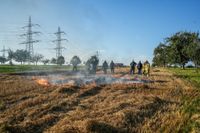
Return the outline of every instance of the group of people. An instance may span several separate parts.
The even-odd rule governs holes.
[[[130,74],[135,74],[136,68],[137,68],[139,76],[140,75],[144,74],[145,76],[149,76],[150,74],[150,63],[147,61],[146,61],[142,64],[140,60],[138,64],[133,60],[130,64]]]
[[[105,75],[106,73],[107,75],[107,70],[109,67],[107,61],[104,61],[102,67]],[[111,73],[114,73],[115,65],[113,61],[111,61],[110,65]]]
[[[130,74],[135,74],[137,68],[138,72],[139,75],[145,74],[143,75],[148,76],[150,75],[150,63],[147,61],[146,61],[142,64],[140,60],[138,64],[133,60],[130,64]],[[107,70],[109,67],[108,63],[106,62],[108,61],[104,61],[102,67],[102,68],[104,72],[104,74],[107,74]],[[111,61],[110,65],[111,73],[114,73],[115,65],[113,61]]]

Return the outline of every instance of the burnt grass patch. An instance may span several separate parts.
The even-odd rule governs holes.
[[[7,123],[4,123],[0,124],[0,132],[3,133],[41,133],[47,128],[54,125],[58,120],[58,117],[52,114],[53,115],[49,114],[35,121],[26,122],[22,124],[11,125]]]
[[[58,89],[58,93],[71,95],[77,92],[79,92],[77,91],[81,88],[77,86],[71,86],[69,87],[62,87]]]
[[[100,92],[103,88],[104,87],[96,86],[92,88],[86,91],[85,91],[78,96],[78,98],[85,98],[91,96],[97,95],[99,92],[100,94]]]
[[[75,107],[79,105],[79,100],[75,101],[73,101],[68,103],[66,102],[62,102],[57,105],[52,106],[48,111],[49,112],[55,113],[64,112],[65,113],[69,111],[74,110],[74,106]]]
[[[86,125],[86,129],[88,132],[99,133],[119,133],[120,131],[119,129],[109,124],[104,122],[100,122],[95,120],[91,120],[87,122]]]

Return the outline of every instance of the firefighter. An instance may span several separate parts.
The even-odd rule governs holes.
[[[91,58],[87,60],[86,64],[86,68],[90,75],[91,74],[96,74],[97,69],[99,61],[98,57],[96,56],[91,56]]]
[[[108,63],[106,61],[104,61],[102,67],[105,75],[106,73],[107,75]]]
[[[130,64],[130,74],[134,74],[135,72],[136,61],[135,63],[134,59]]]
[[[89,73],[91,73],[91,65],[89,61],[88,60],[85,64],[86,68],[86,71]]]
[[[113,74],[114,73],[115,65],[113,61],[111,61],[110,65],[111,73]]]
[[[140,60],[138,64],[137,63],[138,74],[141,75],[142,75],[142,68],[143,66]]]
[[[146,62],[143,64],[143,74],[148,77],[150,74],[150,63],[148,61],[144,61]]]

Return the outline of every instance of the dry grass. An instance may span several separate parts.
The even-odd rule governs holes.
[[[45,87],[37,84],[31,80],[24,77],[17,76],[1,75],[0,78],[0,101],[0,132],[31,133],[38,133],[42,132],[51,133],[64,133],[69,132],[73,133],[80,132],[111,133],[120,132],[124,133],[131,132],[176,132],[180,131],[182,125],[183,125],[185,118],[184,114],[181,112],[182,104],[181,100],[183,96],[189,96],[193,94],[193,87],[181,80],[173,77],[171,73],[163,69],[154,69],[151,75],[150,79],[156,82],[145,84],[117,84],[96,86],[95,84],[80,87],[68,85],[62,86],[51,86]],[[129,71],[126,69],[117,70],[118,75],[122,75]],[[193,116],[195,120],[200,116]]]

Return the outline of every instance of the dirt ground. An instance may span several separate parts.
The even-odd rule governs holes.
[[[150,78],[149,79],[155,82],[150,83],[140,84],[118,84],[96,85],[95,84],[84,86],[74,86],[70,85],[54,86],[43,86],[36,83],[35,81],[23,76],[9,75],[0,75],[0,132],[23,133],[39,133],[43,132],[48,133],[73,133],[80,132],[86,133],[90,132],[101,133],[122,132],[126,133],[139,132],[174,132],[182,123],[182,115],[180,111],[181,103],[181,98],[192,91],[192,88],[188,84],[181,80],[174,77],[171,73],[166,70],[157,68],[152,70]],[[120,74],[128,72],[124,70],[117,72]]]

